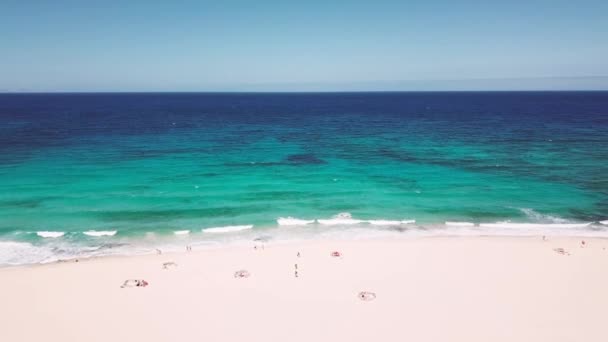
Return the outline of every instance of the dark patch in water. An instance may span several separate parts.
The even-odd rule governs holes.
[[[204,173],[202,174],[201,175],[201,176],[206,177],[216,177],[221,175],[217,173]]]
[[[313,154],[307,153],[309,154],[296,154],[288,155],[286,159],[288,163],[292,164],[303,165],[308,165],[327,164],[327,162],[321,159],[320,159]]]
[[[255,161],[249,162],[237,162],[225,163],[224,166],[233,167],[264,167],[283,166],[285,165],[290,166],[313,165],[327,164],[327,162],[317,157],[313,154],[293,154],[287,156],[284,161],[276,162],[272,161],[268,162],[259,162]]]
[[[259,167],[274,166],[283,165],[286,163],[276,162],[241,162],[239,163],[225,163],[224,166],[235,167],[252,167],[256,166]]]
[[[6,200],[0,201],[0,207],[27,208],[25,209],[32,208],[37,208],[41,206],[44,201],[56,198],[58,197],[40,197],[36,198],[17,200]]]
[[[421,161],[416,157],[406,152],[400,151],[396,151],[385,148],[382,148],[377,151],[378,155],[386,158],[391,159],[398,161],[405,162],[410,162],[412,163]]]

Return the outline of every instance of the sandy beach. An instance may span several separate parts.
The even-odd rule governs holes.
[[[270,243],[261,248],[229,247],[180,253],[131,257],[110,257],[44,265],[0,269],[0,292],[2,296],[0,341],[12,341],[359,341],[608,341],[605,313],[608,307],[608,239],[586,239],[582,248],[580,238],[516,238],[496,237],[442,238],[357,241],[319,241],[277,245]],[[150,284],[145,287],[120,287],[125,279],[144,279]],[[357,296],[363,290],[377,295],[373,300],[362,300]],[[235,278],[234,272],[247,269],[249,277]],[[340,251],[341,257],[331,257],[332,251]],[[165,262],[174,262],[177,266],[162,267]],[[555,248],[562,248],[570,255],[556,252]]]

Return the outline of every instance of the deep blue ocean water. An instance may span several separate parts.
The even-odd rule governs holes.
[[[546,233],[608,235],[600,221],[608,220],[608,92],[391,92],[387,93],[222,93],[108,94],[0,94],[0,264],[48,261],[69,257],[146,251],[156,246],[201,245],[256,239],[288,239],[375,234],[493,234]],[[333,225],[277,226],[278,217],[293,217],[305,220],[325,219],[343,213]],[[416,220],[412,223],[369,224],[369,220]],[[471,222],[476,227],[445,226],[445,221]],[[515,226],[511,223],[543,224],[539,226]],[[174,235],[174,231],[190,231],[189,235]],[[219,233],[202,232],[219,227]],[[590,223],[584,227],[564,225]]]

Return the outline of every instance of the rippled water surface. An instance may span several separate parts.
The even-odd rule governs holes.
[[[608,220],[608,92],[534,92],[472,93],[341,93],[319,94],[40,94],[0,95],[0,236],[0,262],[27,260],[34,249],[46,258],[63,253],[110,250],[139,241],[156,241],[153,236],[173,236],[174,231],[185,230],[201,235],[200,241],[223,242],[228,235],[254,237],[266,231],[288,237],[290,232],[276,229],[276,218],[289,216],[305,220],[326,219],[340,213],[349,213],[359,227],[380,229],[367,220],[416,220],[415,224],[398,225],[400,232],[436,227],[447,221],[479,223],[544,223],[547,229],[570,229],[555,224],[594,222],[585,230],[603,235],[602,220]],[[352,224],[325,226],[313,222],[307,230],[293,227],[293,232],[321,234],[354,229]],[[203,234],[200,229],[251,225],[249,229]],[[489,232],[496,227],[475,227]],[[47,232],[65,234],[50,238]]]

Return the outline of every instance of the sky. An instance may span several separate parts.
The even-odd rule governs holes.
[[[305,1],[169,1],[63,1],[0,0],[0,91],[283,91],[396,90],[443,90],[608,89],[608,1],[585,0],[573,1],[458,1],[311,0]]]

